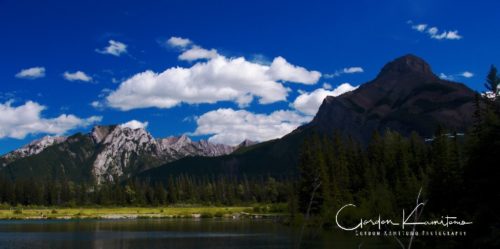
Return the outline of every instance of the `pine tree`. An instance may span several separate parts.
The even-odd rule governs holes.
[[[319,213],[321,210],[321,204],[322,204],[317,196],[317,192],[321,185],[321,178],[320,173],[318,169],[314,164],[315,162],[314,157],[315,157],[313,145],[311,138],[307,138],[304,142],[301,149],[301,153],[299,157],[299,171],[300,175],[299,192],[299,196],[298,200],[299,204],[299,209],[301,213]]]
[[[177,203],[178,199],[177,190],[175,186],[174,178],[171,176],[169,176],[167,183],[167,199],[169,203],[174,204],[172,203]]]
[[[492,93],[493,99],[496,99],[497,95],[498,97],[499,91],[500,90],[498,87],[500,83],[500,78],[498,74],[497,69],[494,65],[491,65],[490,71],[489,72],[487,76],[485,85],[486,89]]]
[[[346,153],[345,146],[343,142],[342,136],[339,131],[335,131],[333,137],[333,146],[332,144],[334,158],[332,167],[333,175],[333,182],[334,187],[332,195],[337,206],[338,206],[350,200],[351,199],[350,178],[347,159]]]

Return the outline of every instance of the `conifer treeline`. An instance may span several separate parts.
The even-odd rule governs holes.
[[[0,204],[9,205],[66,206],[84,206],[101,205],[105,206],[128,205],[150,206],[181,203],[188,204],[233,205],[247,203],[281,203],[286,202],[291,191],[291,181],[278,181],[271,177],[265,177],[248,180],[245,176],[240,180],[229,177],[213,177],[195,178],[185,175],[181,175],[177,177],[171,177],[165,182],[129,181],[125,183],[105,184],[97,186],[84,183],[78,184],[68,181],[62,181],[42,180],[34,178],[14,181],[0,175]]]
[[[421,187],[435,200],[434,207],[446,207],[456,195],[462,181],[463,169],[463,136],[451,133],[447,133],[439,129],[432,141],[426,141],[414,133],[407,139],[397,132],[387,131],[383,136],[375,132],[370,143],[366,148],[351,138],[345,138],[338,132],[334,133],[333,139],[314,135],[305,141],[299,161],[300,175],[300,181],[298,189],[298,208],[301,213],[307,213],[325,216],[329,222],[339,207],[349,203],[354,203],[369,214],[377,214],[388,215],[399,214],[401,207],[410,207],[415,204],[415,198]]]

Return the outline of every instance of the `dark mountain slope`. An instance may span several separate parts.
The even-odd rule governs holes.
[[[240,177],[244,175],[250,178],[265,176],[272,176],[278,178],[287,178],[296,175],[295,165],[298,157],[298,152],[303,140],[310,131],[306,131],[286,136],[280,139],[260,143],[247,148],[239,149],[232,154],[218,157],[189,157],[149,170],[142,172],[136,176],[140,179],[159,180],[165,180],[171,175],[178,175],[183,174],[202,177],[209,177],[221,175]]]
[[[388,63],[374,80],[364,84],[358,89],[335,98],[330,96],[325,99],[313,121],[300,129],[314,128],[325,132],[337,129],[362,141],[367,142],[374,130],[383,131],[388,128],[406,135],[414,131],[425,137],[431,137],[439,124],[449,129],[463,132],[472,124],[473,102],[475,93],[464,85],[440,79],[432,72],[429,65],[421,59],[412,55],[406,55]]]

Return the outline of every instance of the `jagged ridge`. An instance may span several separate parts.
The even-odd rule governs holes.
[[[50,167],[56,167],[58,172],[65,174],[71,170],[64,168],[68,165],[72,165],[73,171],[79,171],[75,167],[87,165],[90,172],[88,172],[97,183],[119,179],[125,179],[144,170],[189,156],[202,156],[211,157],[230,154],[238,147],[219,144],[214,144],[204,140],[194,142],[185,135],[181,136],[155,139],[152,135],[143,128],[133,129],[117,125],[109,126],[95,126],[90,133],[65,137],[52,137],[48,136],[34,141],[23,147],[0,157],[2,163],[14,177],[26,177],[34,172],[48,172]],[[40,168],[46,166],[46,170]]]

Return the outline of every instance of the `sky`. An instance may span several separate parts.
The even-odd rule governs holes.
[[[385,63],[408,53],[414,54],[426,60],[440,77],[463,83],[476,91],[484,91],[483,82],[491,64],[499,65],[500,16],[495,13],[500,7],[499,1],[401,1],[135,1],[44,1],[0,0],[0,154],[4,154],[29,142],[47,135],[69,135],[79,132],[88,133],[94,125],[119,124],[134,128],[144,127],[156,137],[187,134],[195,140],[206,139],[215,143],[236,144],[245,139],[262,141],[282,136],[312,119],[324,97],[351,91],[376,76]]]

